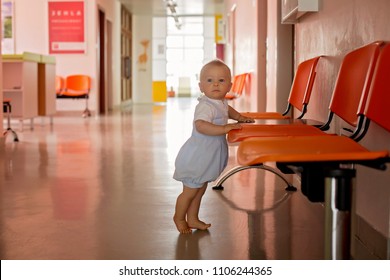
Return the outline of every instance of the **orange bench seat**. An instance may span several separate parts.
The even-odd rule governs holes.
[[[250,138],[240,143],[237,153],[237,159],[239,164],[244,165],[254,165],[263,164],[267,162],[281,162],[285,163],[294,162],[346,162],[367,161],[376,160],[389,157],[389,153],[387,150],[377,151],[370,151],[353,140],[344,136],[327,137],[319,136],[289,136],[287,137],[277,137],[255,138]]]

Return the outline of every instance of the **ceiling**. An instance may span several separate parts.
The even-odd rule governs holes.
[[[175,9],[178,16],[213,15],[217,14],[222,12],[223,8],[223,4],[224,0],[174,0],[177,5]],[[133,14],[141,15],[164,16],[169,15],[165,0],[118,0]]]

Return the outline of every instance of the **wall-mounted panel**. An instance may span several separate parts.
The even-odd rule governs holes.
[[[308,12],[318,12],[320,3],[318,2],[321,0],[281,0],[281,14],[282,12],[281,19],[283,24],[293,24],[297,23],[300,17],[301,17]]]

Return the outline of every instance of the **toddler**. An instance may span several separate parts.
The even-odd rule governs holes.
[[[254,120],[243,116],[229,105],[224,97],[229,92],[232,85],[230,68],[220,60],[213,60],[202,67],[200,74],[199,88],[204,95],[198,99],[199,102],[195,109],[192,135],[181,148],[177,156],[175,163],[175,170],[173,178],[183,183],[183,189],[176,202],[175,213],[173,219],[178,231],[184,234],[191,233],[192,229],[207,230],[212,224],[201,221],[198,216],[202,198],[206,190],[208,182],[216,180],[220,175],[226,166],[228,158],[228,147],[226,139],[226,134],[233,129],[241,129],[240,123],[228,123],[228,118],[242,122],[254,122]]]

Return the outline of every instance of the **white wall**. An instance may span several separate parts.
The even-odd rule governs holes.
[[[225,0],[225,11],[224,18],[228,31],[225,49],[225,62],[232,68],[233,74],[238,74],[246,72],[251,73],[246,85],[244,94],[232,104],[238,111],[258,111],[262,108],[266,109],[263,103],[260,108],[258,99],[263,99],[265,95],[265,91],[260,90],[259,85],[265,85],[265,76],[259,76],[258,69],[258,52],[259,42],[257,18],[259,6],[258,1],[248,0],[235,1],[233,0]],[[232,39],[233,27],[235,30],[235,45]],[[235,22],[233,19],[233,13],[235,13]],[[235,12],[231,11],[235,6]]]
[[[152,77],[153,81],[166,81],[166,38],[167,34],[166,17],[154,17],[153,20],[153,25],[152,30],[153,34],[152,47],[152,61],[153,59],[152,68]]]
[[[133,15],[132,19],[133,21],[133,37],[132,41],[133,45],[133,54],[132,54],[134,62],[133,63],[133,86],[132,90],[133,94],[133,103],[152,103],[152,28],[152,17],[150,16]],[[144,54],[144,50],[145,50],[141,42],[145,40],[149,40],[149,45],[146,50],[147,60],[144,64],[140,63],[139,59],[142,54]]]
[[[215,18],[213,17],[206,17],[202,20],[204,20],[203,24],[204,36],[204,46],[203,44],[204,52],[204,58],[203,62],[204,64],[208,62],[216,57],[215,40]]]

